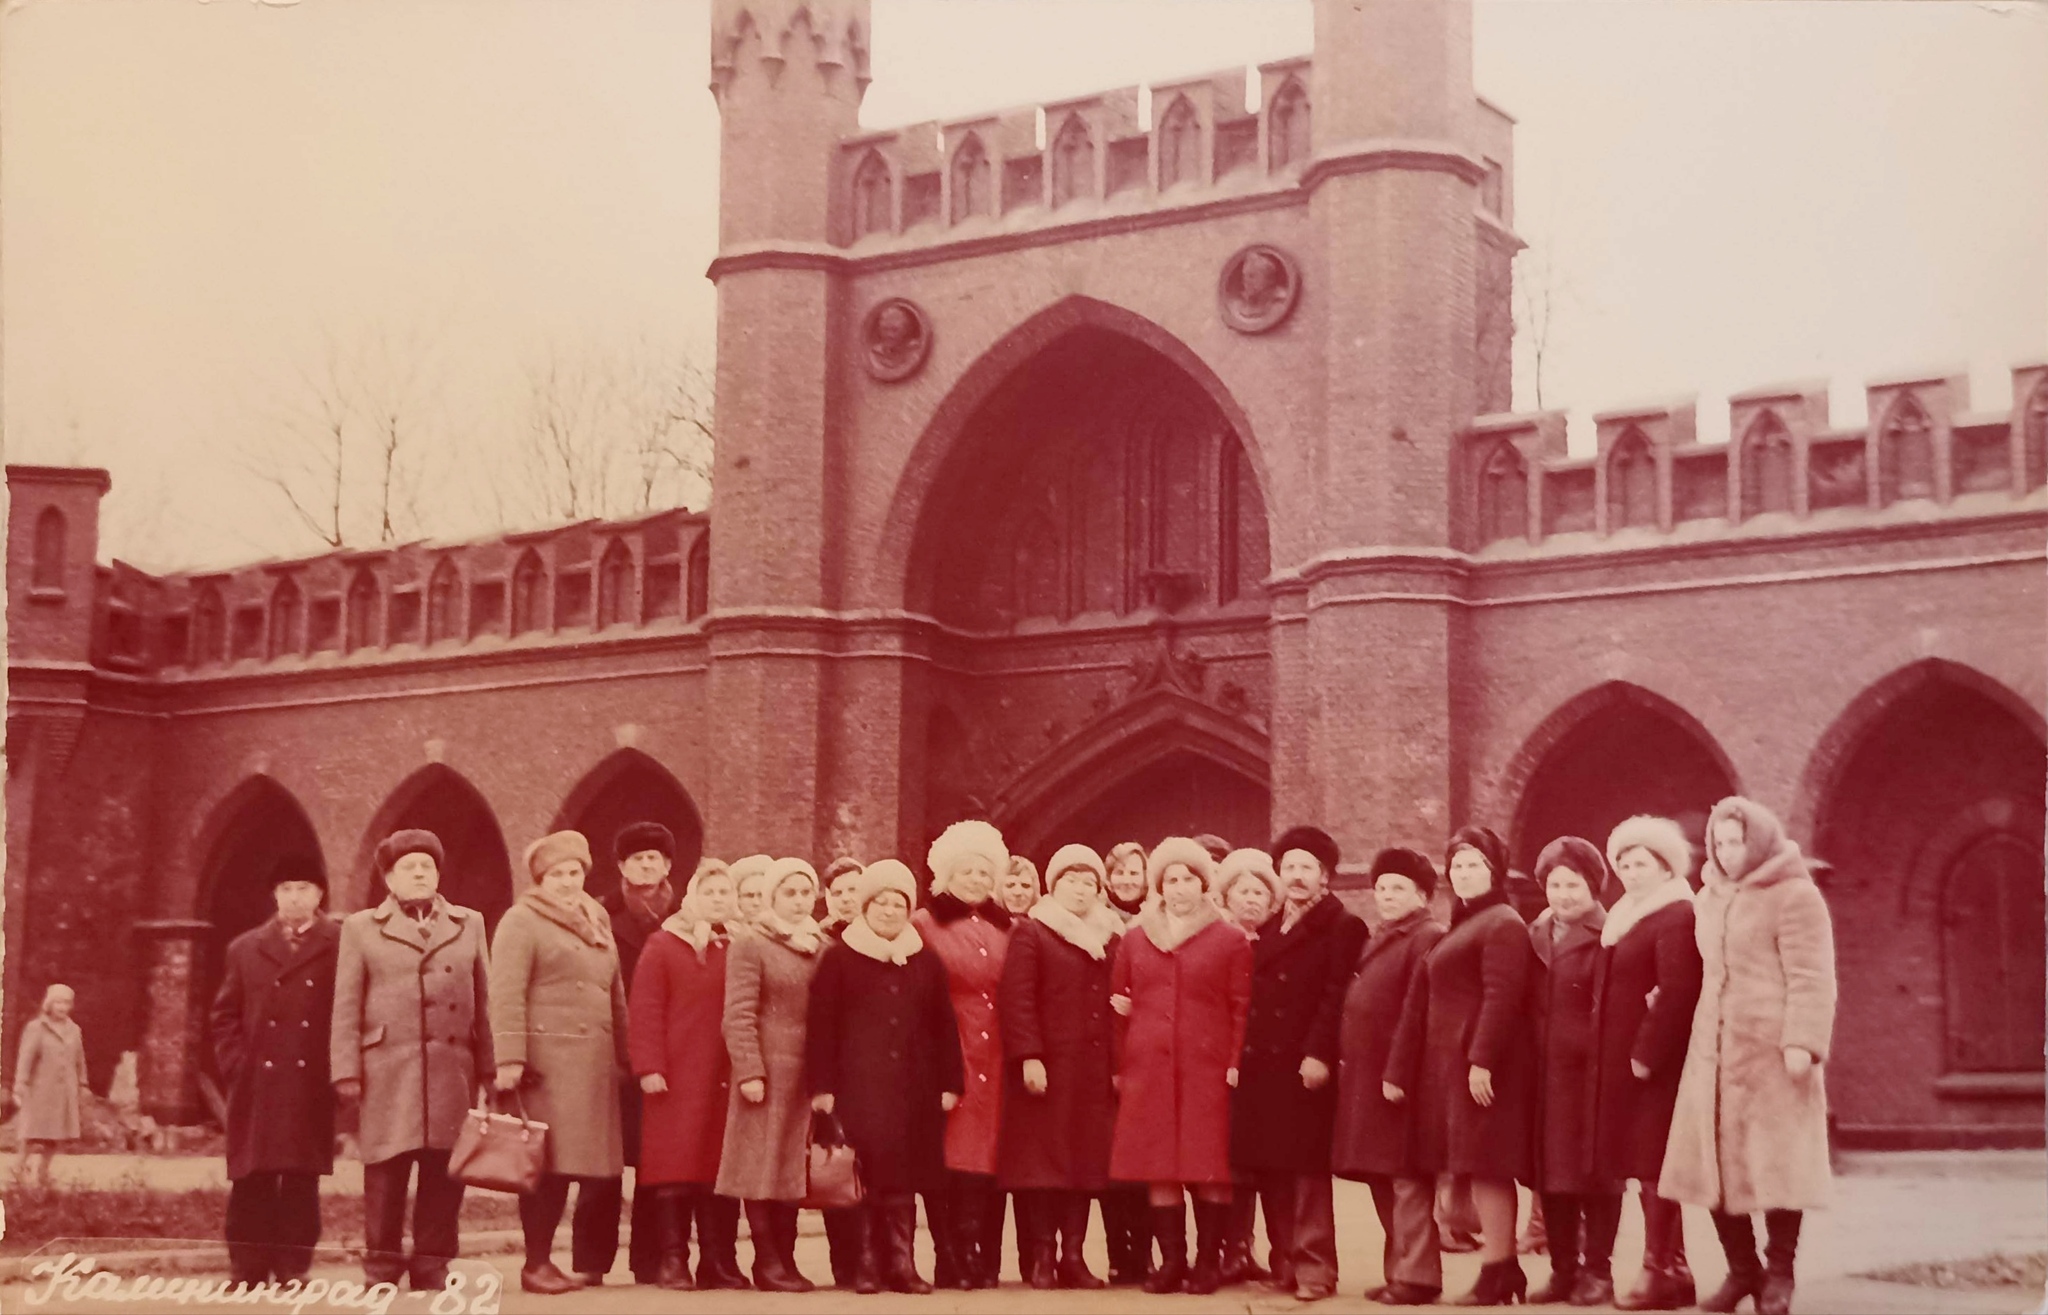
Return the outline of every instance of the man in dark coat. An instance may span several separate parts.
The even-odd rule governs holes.
[[[1255,1176],[1264,1208],[1274,1285],[1305,1301],[1327,1299],[1336,1290],[1337,1262],[1331,1164],[1339,1032],[1345,994],[1368,934],[1366,924],[1329,892],[1341,856],[1334,840],[1324,830],[1303,826],[1284,832],[1270,849],[1281,879],[1282,907],[1260,930],[1254,945],[1254,975],[1239,1081],[1232,1103],[1232,1165]]]
[[[278,861],[271,878],[278,916],[236,938],[226,950],[223,978],[212,1007],[211,1028],[217,1067],[228,1089],[227,1170],[231,1183],[224,1222],[233,1279],[255,1283],[304,1277],[320,1236],[318,1178],[332,1172],[335,1128],[334,1094],[330,1086],[329,1042],[340,927],[321,911],[327,885],[318,858],[291,856]]]
[[[641,953],[650,937],[681,904],[670,880],[677,844],[670,828],[656,822],[637,822],[624,827],[614,839],[613,852],[622,878],[619,888],[603,899],[619,954],[621,977],[630,989]],[[656,1193],[640,1191],[637,1172],[631,1214],[629,1265],[637,1283],[656,1284],[660,1263],[660,1229],[657,1218]],[[620,1098],[626,1164],[638,1167],[643,1102],[637,1080],[621,1081]]]

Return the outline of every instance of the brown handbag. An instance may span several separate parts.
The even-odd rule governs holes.
[[[806,1156],[806,1192],[801,1204],[806,1209],[832,1210],[849,1208],[860,1204],[864,1197],[855,1150],[847,1141],[842,1126],[834,1115],[819,1111],[813,1113],[807,1133]]]
[[[450,1177],[471,1187],[527,1195],[537,1187],[546,1168],[548,1125],[528,1118],[521,1095],[512,1093],[518,1114],[501,1113],[489,1107],[489,1097],[467,1113],[450,1155],[448,1170]]]

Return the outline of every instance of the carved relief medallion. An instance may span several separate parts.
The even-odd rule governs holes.
[[[1263,333],[1279,326],[1291,313],[1299,297],[1301,279],[1296,261],[1282,249],[1266,244],[1253,244],[1238,251],[1224,266],[1218,288],[1219,307],[1225,323],[1238,332],[1249,334]]]
[[[918,306],[905,298],[889,298],[875,305],[864,318],[861,339],[865,366],[869,374],[879,382],[892,383],[909,378],[922,367],[930,351],[933,333],[928,318]]]

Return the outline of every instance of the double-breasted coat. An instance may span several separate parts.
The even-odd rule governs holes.
[[[1421,979],[1406,1001],[1386,1080],[1403,1090],[1411,1105],[1410,1126],[1415,1169],[1420,1176],[1452,1172],[1486,1179],[1530,1181],[1534,1167],[1531,1142],[1534,1107],[1535,1053],[1529,1009],[1532,976],[1538,966],[1525,922],[1498,893],[1450,929],[1427,954]],[[1476,1066],[1489,1071],[1494,1100],[1482,1108],[1469,1091],[1469,1070]]]
[[[1405,999],[1420,978],[1423,960],[1445,931],[1425,907],[1380,927],[1363,947],[1355,974],[1348,983],[1339,1030],[1336,1107],[1331,1162],[1336,1175],[1357,1180],[1375,1176],[1410,1176],[1413,1171],[1409,1134],[1412,1101],[1388,1102],[1382,1089]]]
[[[1230,1088],[1227,1075],[1242,1054],[1253,964],[1252,947],[1242,931],[1225,921],[1212,903],[1204,899],[1179,935],[1170,930],[1163,906],[1153,905],[1132,922],[1120,942],[1112,973],[1112,993],[1130,998],[1130,1012],[1120,1020],[1119,1098],[1110,1165],[1112,1180],[1149,1183],[1225,1183],[1233,1180],[1229,1158]]]
[[[998,1178],[1006,1190],[1053,1189],[1098,1192],[1106,1188],[1117,1099],[1115,1088],[1115,1016],[1110,1007],[1111,977],[1122,921],[1104,906],[1097,909],[1093,930],[1047,898],[1014,926],[998,995],[1005,1052],[1005,1086]],[[1037,1058],[1046,1069],[1046,1090],[1033,1094],[1023,1085],[1023,1063]],[[1064,935],[1054,923],[1070,928]]]
[[[395,898],[348,916],[341,927],[329,1053],[332,1079],[361,1081],[359,1141],[363,1163],[377,1163],[417,1149],[451,1149],[480,1086],[494,1074],[494,1049],[489,1012],[489,962],[482,914],[435,897],[430,918],[423,922],[403,912]]]
[[[640,956],[629,1000],[629,1048],[635,1077],[659,1073],[668,1085],[665,1092],[643,1095],[642,1137],[636,1182],[710,1184],[716,1182],[730,1094],[730,1064],[722,1031],[727,965],[732,937],[713,933],[699,946],[666,929],[648,939]]]
[[[333,919],[320,915],[292,946],[275,917],[234,939],[226,952],[222,980],[211,1010],[211,1024],[217,1068],[227,1087],[227,1169],[230,1180],[258,1173],[331,1174],[335,1126],[329,1043],[340,927]]]
[[[1704,971],[1659,1184],[1659,1194],[1672,1200],[1745,1214],[1774,1209],[1804,1210],[1825,1204],[1830,1184],[1824,1068],[1830,1045],[1837,995],[1831,921],[1824,898],[1806,871],[1797,848],[1787,840],[1777,854],[1739,880],[1729,881],[1710,862],[1695,907],[1696,940]],[[1801,1078],[1790,1077],[1782,1054],[1786,1047],[1806,1049],[1816,1061]]]
[[[82,1136],[82,1091],[88,1079],[81,1027],[72,1019],[57,1022],[39,1013],[28,1021],[22,1032],[14,1075],[15,1097],[19,1106],[16,1128],[19,1141],[71,1141]]]
[[[1366,923],[1334,896],[1325,894],[1284,931],[1284,909],[1260,928],[1253,944],[1254,966],[1239,1083],[1232,1096],[1231,1162],[1248,1170],[1328,1174],[1338,1090],[1333,1080],[1314,1090],[1305,1087],[1299,1070],[1305,1057],[1317,1058],[1335,1074],[1339,1058],[1338,1038],[1345,994],[1368,934]]]
[[[946,970],[966,1076],[962,1099],[946,1120],[946,1166],[958,1172],[985,1174],[996,1173],[1003,1090],[1003,1046],[997,1000],[1012,919],[995,899],[970,906],[949,893],[940,893],[912,916],[925,946],[935,954]]]
[[[574,1177],[607,1178],[621,1176],[624,1166],[619,1080],[628,1064],[626,998],[617,953],[603,909],[594,898],[578,894],[581,917],[535,889],[530,890],[503,915],[497,927],[489,964],[489,1007],[497,1064],[520,1063],[526,1065],[520,1094],[530,1117],[549,1124],[547,1172]]]
[[[731,1064],[728,1110],[715,1189],[718,1194],[748,1200],[794,1202],[804,1197],[807,1185],[805,1157],[810,1091],[804,1076],[810,981],[831,938],[820,932],[814,945],[800,947],[784,934],[758,923],[746,934],[735,938],[728,952],[722,1031]],[[765,1099],[757,1104],[743,1100],[740,1085],[753,1078],[765,1081]]]
[[[811,1094],[830,1093],[834,1098],[834,1112],[854,1149],[863,1187],[881,1196],[935,1190],[945,1173],[946,1114],[941,1103],[944,1092],[961,1092],[965,1075],[945,970],[928,944],[901,963],[875,958],[853,947],[862,939],[854,932],[826,949],[811,980],[805,1075]]]
[[[1594,1166],[1616,1180],[1637,1179],[1653,1193],[1660,1177],[1692,1020],[1701,989],[1702,971],[1691,900],[1680,899],[1644,916],[1602,949],[1594,980],[1596,1029]],[[1650,1070],[1647,1079],[1634,1076],[1632,1060]],[[1610,913],[1610,932],[1622,909]]]
[[[1564,924],[1560,937],[1555,912],[1547,909],[1530,928],[1531,943],[1542,966],[1535,979],[1534,1012],[1538,1064],[1535,1190],[1571,1194],[1619,1191],[1620,1180],[1607,1165],[1596,1164],[1593,1154],[1596,1039],[1594,989],[1605,910],[1595,903],[1582,919]]]

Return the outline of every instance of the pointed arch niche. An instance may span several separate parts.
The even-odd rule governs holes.
[[[432,831],[442,842],[445,859],[441,867],[440,893],[453,903],[481,911],[492,929],[514,897],[511,863],[499,822],[479,790],[465,777],[445,764],[431,763],[414,772],[392,791],[376,814],[361,843],[358,867],[366,875],[362,902],[372,907],[385,897],[381,873],[371,872],[371,857],[377,843],[396,830],[416,828]]]
[[[613,854],[613,840],[625,826],[635,822],[655,821],[669,828],[678,843],[670,880],[679,894],[702,855],[703,824],[696,805],[677,778],[655,759],[638,749],[621,748],[597,763],[572,789],[555,817],[554,828],[579,830],[589,840],[595,862],[585,889],[599,899],[617,890],[620,878]]]

